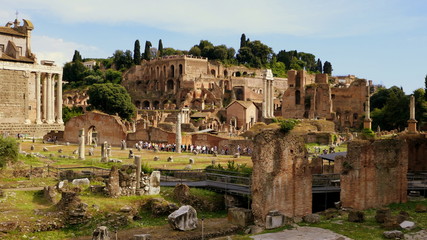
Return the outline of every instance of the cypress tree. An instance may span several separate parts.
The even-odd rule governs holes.
[[[150,41],[146,41],[144,53],[144,59],[148,60],[152,59],[151,58],[150,48],[152,47],[152,45]]]
[[[134,45],[134,49],[133,56],[134,64],[139,65],[141,63],[141,59],[140,44],[139,40],[136,40]]]
[[[320,59],[317,60],[317,65],[316,70],[321,73],[323,72],[323,70],[322,63]]]
[[[73,57],[72,62],[81,61],[82,61],[82,58],[79,52],[80,51],[75,50]]]
[[[241,36],[240,44],[240,48],[245,47],[247,44],[247,42],[245,34],[243,33]]]
[[[160,38],[158,45],[159,58],[160,57],[164,56],[163,55],[163,44],[161,39]]]
[[[323,73],[325,73],[331,75],[332,71],[333,71],[331,63],[327,61],[325,61],[323,68]]]

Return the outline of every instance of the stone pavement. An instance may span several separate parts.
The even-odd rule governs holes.
[[[420,231],[419,231],[415,233],[413,233],[405,234],[405,240],[426,240],[427,238],[427,230],[422,230]]]
[[[254,236],[251,236],[252,239],[257,240],[284,240],[282,239],[291,240],[351,240],[351,239],[342,235],[333,232],[329,230],[320,228],[312,227],[300,227],[290,230],[285,230],[281,232],[273,233],[262,234]]]

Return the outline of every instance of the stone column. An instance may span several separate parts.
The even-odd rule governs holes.
[[[364,125],[364,129],[371,129],[372,127],[372,121],[370,117],[370,86],[367,86],[367,97],[365,107],[365,117],[363,127]]]
[[[267,118],[267,109],[266,109],[268,104],[267,103],[267,97],[268,93],[267,88],[267,81],[265,77],[263,80],[263,95],[262,112],[262,116],[263,118]]]
[[[63,124],[62,113],[62,74],[60,74],[58,75],[57,88],[57,97],[56,101],[57,105],[57,123],[62,124]]]
[[[43,105],[42,112],[42,119],[43,121],[47,121],[47,78],[46,80],[47,76],[45,74],[43,78],[42,89],[42,107]]]
[[[140,187],[141,177],[141,156],[135,156],[134,160],[134,164],[135,164],[137,168],[136,173],[136,191],[137,193]]]
[[[106,142],[102,143],[101,150],[101,162],[108,162],[109,160],[108,154],[107,153],[108,143],[105,141]]]
[[[410,100],[410,119],[408,121],[408,133],[416,133],[417,131],[417,122],[415,118],[415,99],[414,95],[411,95]]]
[[[270,79],[269,82],[269,86],[270,84],[269,89],[270,93],[269,94],[269,116],[270,118],[274,118],[274,92],[273,83],[273,79]]]
[[[42,123],[41,118],[41,82],[41,74],[40,72],[36,72],[36,124],[40,124]]]
[[[82,128],[79,132],[79,150],[78,148],[79,155],[79,159],[84,160],[85,158],[85,137],[84,128]]]
[[[51,116],[52,116],[52,112],[51,114],[52,108],[52,100],[51,102],[52,96],[52,74],[48,73],[47,78],[47,87],[46,108],[47,112],[46,115],[47,119],[47,123],[49,124],[53,123]]]
[[[176,151],[177,153],[181,153],[182,138],[181,131],[181,122],[182,124],[181,117],[181,112],[179,112],[177,116],[176,133]]]

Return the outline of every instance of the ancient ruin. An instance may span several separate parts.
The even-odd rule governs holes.
[[[312,177],[305,148],[303,139],[301,136],[291,133],[285,134],[277,130],[266,130],[257,135],[254,140],[254,151],[252,158],[254,171],[252,177],[252,210],[256,223],[260,225],[264,225],[269,211],[276,211],[287,217],[302,217],[312,213]]]
[[[40,64],[37,61],[36,57],[31,50],[31,33],[34,27],[30,20],[23,20],[23,26],[16,18],[15,21],[9,23],[4,27],[0,27],[0,77],[2,80],[0,82],[0,133],[25,133],[33,135],[41,136],[53,130],[64,130],[62,116],[62,67],[55,66],[53,61],[42,60]]]

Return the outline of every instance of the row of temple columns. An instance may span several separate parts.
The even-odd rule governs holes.
[[[264,94],[263,97],[263,118],[274,118],[274,100],[273,102],[274,96],[274,90],[273,83],[274,79],[272,73],[270,69],[267,69],[263,81]]]
[[[48,123],[49,124],[55,123],[63,124],[62,115],[62,74],[44,73],[40,72],[36,72],[36,124]],[[57,80],[56,97],[55,95],[55,76],[58,76]]]

